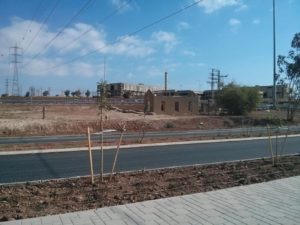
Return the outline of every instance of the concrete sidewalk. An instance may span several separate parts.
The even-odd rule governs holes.
[[[232,224],[240,225],[241,224],[266,224],[273,225],[278,224],[287,225],[292,224],[296,225],[300,224],[300,176],[299,176],[263,183],[236,187],[215,191],[175,197],[124,205],[71,213],[7,222],[2,222],[1,225],[51,225],[111,225],[146,224],[164,224],[168,225],[175,224],[207,224],[211,225]]]

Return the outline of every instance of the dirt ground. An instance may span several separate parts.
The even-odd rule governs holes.
[[[42,106],[34,105],[0,105],[0,136],[37,135],[81,134],[85,133],[88,126],[91,128],[93,132],[99,131],[100,126],[99,113],[96,105],[50,105],[46,106],[46,119],[42,120]],[[174,116],[158,115],[150,115],[145,117],[141,111],[139,106],[130,105],[131,110],[138,109],[133,113],[121,112],[114,110],[105,113],[105,120],[104,125],[106,129],[119,129],[121,124],[126,121],[127,125],[127,130],[139,130],[141,126],[144,126],[146,130],[162,130],[167,122],[171,123],[175,123],[178,129],[191,128],[195,128],[194,120],[197,120],[197,124],[201,123],[199,117],[192,117],[188,116],[179,118]],[[212,123],[215,124],[221,123],[221,121],[217,119],[212,119],[208,126]],[[186,124],[182,125],[182,120],[191,121]],[[123,104],[123,108],[128,108],[129,106]]]
[[[110,183],[109,177],[104,177],[104,183],[100,182],[98,176],[93,186],[89,177],[48,181],[40,183],[30,183],[7,186],[0,186],[0,221],[4,221],[77,211],[115,205],[123,204],[168,197],[209,191],[236,186],[268,181],[285,177],[300,175],[300,155],[282,157],[277,166],[272,166],[271,159],[265,159],[197,166],[147,171],[140,171],[133,173],[128,173],[116,174]]]
[[[100,126],[98,105],[46,105],[46,118],[42,119],[43,105],[2,104],[0,107],[0,136],[25,136],[36,135],[34,136],[49,135],[85,134],[88,126],[91,128],[91,132],[98,132]],[[114,105],[115,109],[106,113],[104,125],[105,129],[119,129],[124,122],[127,124],[126,129],[129,131],[140,131],[142,126],[146,131],[177,130],[211,129],[218,128],[245,127],[278,123],[284,122],[283,118],[285,117],[284,112],[267,112],[265,111],[255,112],[246,117],[214,116],[201,115],[195,116],[180,116],[158,115],[148,115],[144,117],[143,112],[143,105],[127,105]]]
[[[100,128],[100,124],[97,105],[73,105],[69,104],[63,105],[46,105],[46,118],[42,120],[43,105],[17,104],[2,104],[0,107],[0,137],[21,136],[65,135],[87,134],[87,127],[91,127],[91,132],[99,132]],[[285,113],[278,111],[274,112],[264,111],[256,111],[247,116],[210,116],[206,115],[190,116],[152,115],[143,115],[143,104],[124,104],[120,105],[113,105],[114,109],[106,112],[104,127],[106,129],[120,129],[125,122],[127,132],[139,132],[173,130],[200,130],[222,128],[245,127],[259,126],[287,124],[285,120]],[[87,141],[75,142],[38,143],[22,144],[0,145],[0,151],[8,151],[57,148],[78,147],[87,147]],[[141,143],[153,143],[213,139],[216,137],[186,137],[150,138],[145,137]],[[140,143],[141,138],[136,140],[123,140],[122,144],[135,144]],[[223,137],[228,138],[248,137],[244,133],[239,136]],[[114,145],[117,143],[108,142],[103,145]],[[94,142],[92,146],[99,146],[99,143]],[[297,117],[296,124],[300,121]]]

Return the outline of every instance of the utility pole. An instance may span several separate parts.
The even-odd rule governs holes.
[[[275,0],[273,0],[273,106],[275,110],[276,108],[277,103],[276,98],[276,83],[277,79],[276,70],[276,38],[275,21]]]
[[[20,58],[22,57],[23,53],[23,49],[16,46],[14,46],[9,48],[10,62],[12,65],[13,63],[13,72],[12,89],[12,96],[20,96],[20,91],[18,73],[19,73],[18,64],[20,64],[21,63]]]
[[[208,83],[211,84],[211,90],[213,93],[215,84],[217,84],[217,90],[221,90],[222,84],[222,78],[225,78],[229,76],[227,75],[221,75],[221,73],[219,69],[212,69],[212,73],[211,71]]]
[[[211,84],[211,91],[213,94],[215,84],[217,83],[218,79],[216,72],[220,70],[214,69],[212,69],[212,72],[210,74],[209,81],[207,83]]]
[[[220,70],[217,70],[217,87],[218,91],[221,90],[222,84],[221,80],[222,82],[222,80],[220,79],[228,77],[228,75],[222,75],[220,74]]]
[[[214,96],[215,98],[214,93],[214,87],[218,80],[217,74],[215,73],[219,70],[213,69],[212,70],[210,74],[209,81],[206,83],[209,83],[211,86],[211,94],[212,95],[208,96],[207,102],[208,100],[208,112],[210,115],[210,111],[212,104],[213,106]]]
[[[217,85],[217,90],[220,91],[222,87],[222,78],[228,77],[228,75],[221,75],[221,73],[219,69],[212,69],[211,73],[210,74],[209,81],[206,83],[209,83],[211,86],[211,96],[207,98],[208,102],[208,112],[210,111],[211,103],[213,104],[213,102],[215,98],[215,92],[214,88],[216,83]]]

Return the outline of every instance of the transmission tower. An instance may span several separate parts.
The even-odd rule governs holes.
[[[9,80],[7,77],[5,80],[5,93],[8,97],[9,93]]]
[[[18,75],[19,72],[18,65],[19,64],[21,63],[21,59],[23,54],[23,49],[17,46],[14,46],[9,48],[10,62],[13,66],[13,71],[12,88],[12,96],[20,96],[19,80]]]

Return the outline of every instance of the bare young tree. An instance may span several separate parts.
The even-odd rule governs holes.
[[[110,106],[107,98],[108,94],[107,90],[106,88],[107,84],[105,80],[102,80],[102,81],[98,83],[98,93],[99,97],[98,100],[98,104],[100,119],[100,123],[101,141],[101,167],[100,165],[101,171],[100,170],[101,178],[102,183],[103,181],[104,160],[103,153],[103,138],[104,126],[104,122],[105,112],[109,110],[110,108]]]
[[[148,104],[147,102],[144,106],[144,110],[142,123],[139,131],[139,134],[137,142],[141,144],[142,143],[145,136],[146,128],[148,124],[146,120],[146,116],[148,112],[149,114],[148,109],[148,105],[146,104]]]

